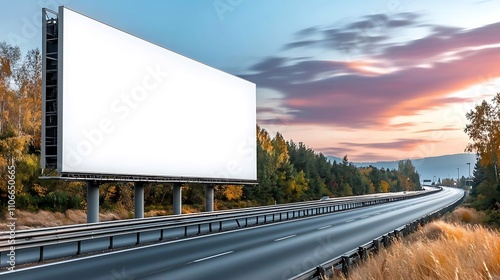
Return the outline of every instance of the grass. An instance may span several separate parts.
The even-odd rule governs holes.
[[[43,211],[33,212],[25,211],[17,209],[16,212],[16,230],[49,227],[74,224],[85,224],[87,221],[86,211],[82,210],[66,210],[64,213],[60,212]],[[100,221],[118,220],[126,217],[122,217],[129,214],[119,212],[115,213],[111,212],[99,213]],[[0,230],[4,231],[8,231],[7,224],[7,214],[1,220]]]
[[[475,224],[483,224],[485,223],[487,219],[487,215],[483,212],[479,212],[472,208],[468,208],[460,207],[455,210],[451,213],[444,217],[444,220],[451,223]]]
[[[54,212],[42,210],[36,212],[32,212],[16,209],[15,213],[17,218],[16,223],[16,230],[21,230],[39,228],[51,227],[76,224],[83,224],[87,223],[87,217],[86,210],[67,210],[64,212]],[[127,219],[134,217],[134,213],[126,210],[117,210],[99,214],[99,221],[105,221]],[[165,210],[161,209],[150,209],[143,214],[146,217],[165,216],[166,215],[172,214],[173,210],[169,209]],[[10,217],[7,212],[4,217],[0,217],[0,231],[8,231],[7,227],[9,220],[6,219]],[[184,214],[200,212],[199,208],[188,205],[184,205],[182,210]]]
[[[441,220],[433,222],[425,226],[419,231],[404,240],[395,242],[388,250],[381,250],[379,254],[372,257],[365,263],[353,269],[347,279],[442,279],[446,280],[465,279],[483,279],[500,280],[500,232],[482,226],[478,224],[485,216],[471,209],[459,208],[444,219],[448,221]]]

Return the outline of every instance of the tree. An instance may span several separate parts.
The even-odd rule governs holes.
[[[499,223],[498,218],[500,215],[500,185],[499,174],[500,138],[500,93],[497,93],[490,103],[484,100],[472,110],[465,115],[470,123],[466,125],[464,131],[473,142],[467,145],[466,151],[471,152],[475,152],[478,156],[478,161],[475,166],[473,183],[470,198],[471,206],[481,210],[487,210],[489,222],[495,224]]]
[[[39,173],[38,168],[39,156],[32,152],[39,149],[40,145],[41,101],[41,58],[38,50],[29,51],[25,58],[21,62],[21,55],[19,47],[2,42],[0,46],[0,170],[6,170],[8,165],[16,165],[16,193],[21,195],[21,199],[29,205],[31,200],[24,197],[30,193],[37,193],[36,190],[41,190],[37,177]],[[0,189],[0,197],[6,197],[6,190],[3,185]],[[7,182],[5,178],[6,172],[0,172],[0,179]]]
[[[224,195],[226,199],[230,201],[233,200],[239,200],[241,197],[243,192],[243,188],[242,186],[234,185],[227,185],[223,190]]]
[[[468,144],[465,150],[469,152],[475,152],[480,157],[482,166],[492,165],[495,171],[495,180],[498,185],[499,181],[498,174],[499,164],[498,159],[500,155],[500,92],[492,99],[491,104],[484,100],[483,102],[466,114],[466,117],[470,123],[466,125],[464,131],[473,142]]]
[[[405,191],[414,190],[418,190],[421,188],[420,181],[420,177],[418,173],[412,163],[408,158],[407,160],[402,160],[398,162],[398,174],[400,185],[399,183],[400,188],[399,191],[403,190]]]
[[[381,180],[379,186],[379,192],[389,192],[390,188],[390,184],[386,181],[385,180]]]
[[[39,148],[41,144],[41,125],[42,89],[42,71],[41,56],[39,50],[35,49],[28,52],[14,77],[17,87],[18,111],[18,130],[23,134],[30,136],[30,144],[36,148]]]
[[[20,49],[16,46],[12,46],[2,41],[0,44],[0,133],[1,133],[13,126],[15,127],[18,107],[15,92],[10,85],[13,83],[18,63],[21,57]]]

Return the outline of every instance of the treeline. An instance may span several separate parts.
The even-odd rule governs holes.
[[[497,93],[490,102],[484,101],[465,115],[470,123],[466,125],[464,130],[473,142],[467,146],[466,151],[470,152],[474,152],[478,155],[478,160],[475,165],[473,181],[469,199],[470,205],[479,210],[485,210],[488,216],[487,222],[500,226],[500,166],[499,162],[500,152],[500,93]]]
[[[347,155],[341,162],[330,162],[322,153],[316,153],[304,144],[285,140],[279,132],[273,138],[264,129],[257,127],[257,156],[258,186],[216,186],[215,198],[217,208],[221,209],[301,201],[318,199],[323,196],[343,196],[420,189],[419,176],[410,160],[400,161],[398,170],[378,169],[374,167],[358,168],[348,161]],[[86,192],[85,183],[43,180],[37,179],[41,172],[39,165],[40,156],[41,102],[42,83],[41,70],[41,56],[39,50],[31,50],[23,58],[19,48],[0,42],[0,181],[8,182],[8,167],[15,167],[15,182],[16,208],[33,211],[40,210],[64,211],[68,209],[86,209]],[[133,183],[107,183],[100,187],[100,207],[105,210],[133,210]],[[172,188],[169,184],[147,184],[145,188],[145,200],[146,210],[171,210]],[[205,197],[203,186],[186,183],[183,187],[183,203],[197,210],[203,210]],[[0,213],[7,209],[8,193],[7,184],[0,184]]]
[[[342,196],[359,195],[380,192],[389,192],[421,189],[419,176],[410,160],[400,161],[397,170],[379,169],[374,167],[358,168],[348,161],[348,157],[344,156],[341,162],[330,162],[322,153],[316,153],[303,143],[296,143],[292,141],[285,141],[282,135],[278,132],[272,139],[265,129],[257,127],[258,186],[243,188],[243,199],[254,200],[262,204],[291,202],[318,199],[323,196]]]

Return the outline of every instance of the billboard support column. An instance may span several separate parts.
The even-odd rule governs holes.
[[[134,210],[134,217],[137,218],[144,218],[144,182],[135,182],[134,185],[134,189],[135,193],[134,198],[135,205]]]
[[[215,185],[212,185],[210,184],[205,186],[206,198],[206,206],[205,210],[206,212],[210,212],[214,211],[214,189]]]
[[[182,194],[181,183],[174,183],[173,186],[173,207],[174,215],[178,215],[182,214]]]
[[[99,222],[99,184],[95,181],[88,181],[87,184],[87,223],[95,223]]]

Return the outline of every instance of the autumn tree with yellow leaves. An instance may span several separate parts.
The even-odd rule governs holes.
[[[497,93],[490,102],[484,100],[473,109],[465,115],[469,122],[465,127],[464,131],[469,137],[472,142],[467,145],[466,151],[476,153],[478,157],[478,161],[475,166],[474,171],[474,175],[470,197],[471,205],[481,210],[486,210],[489,218],[489,222],[500,226],[500,182],[499,171],[500,167],[499,163],[500,151],[500,93]]]

